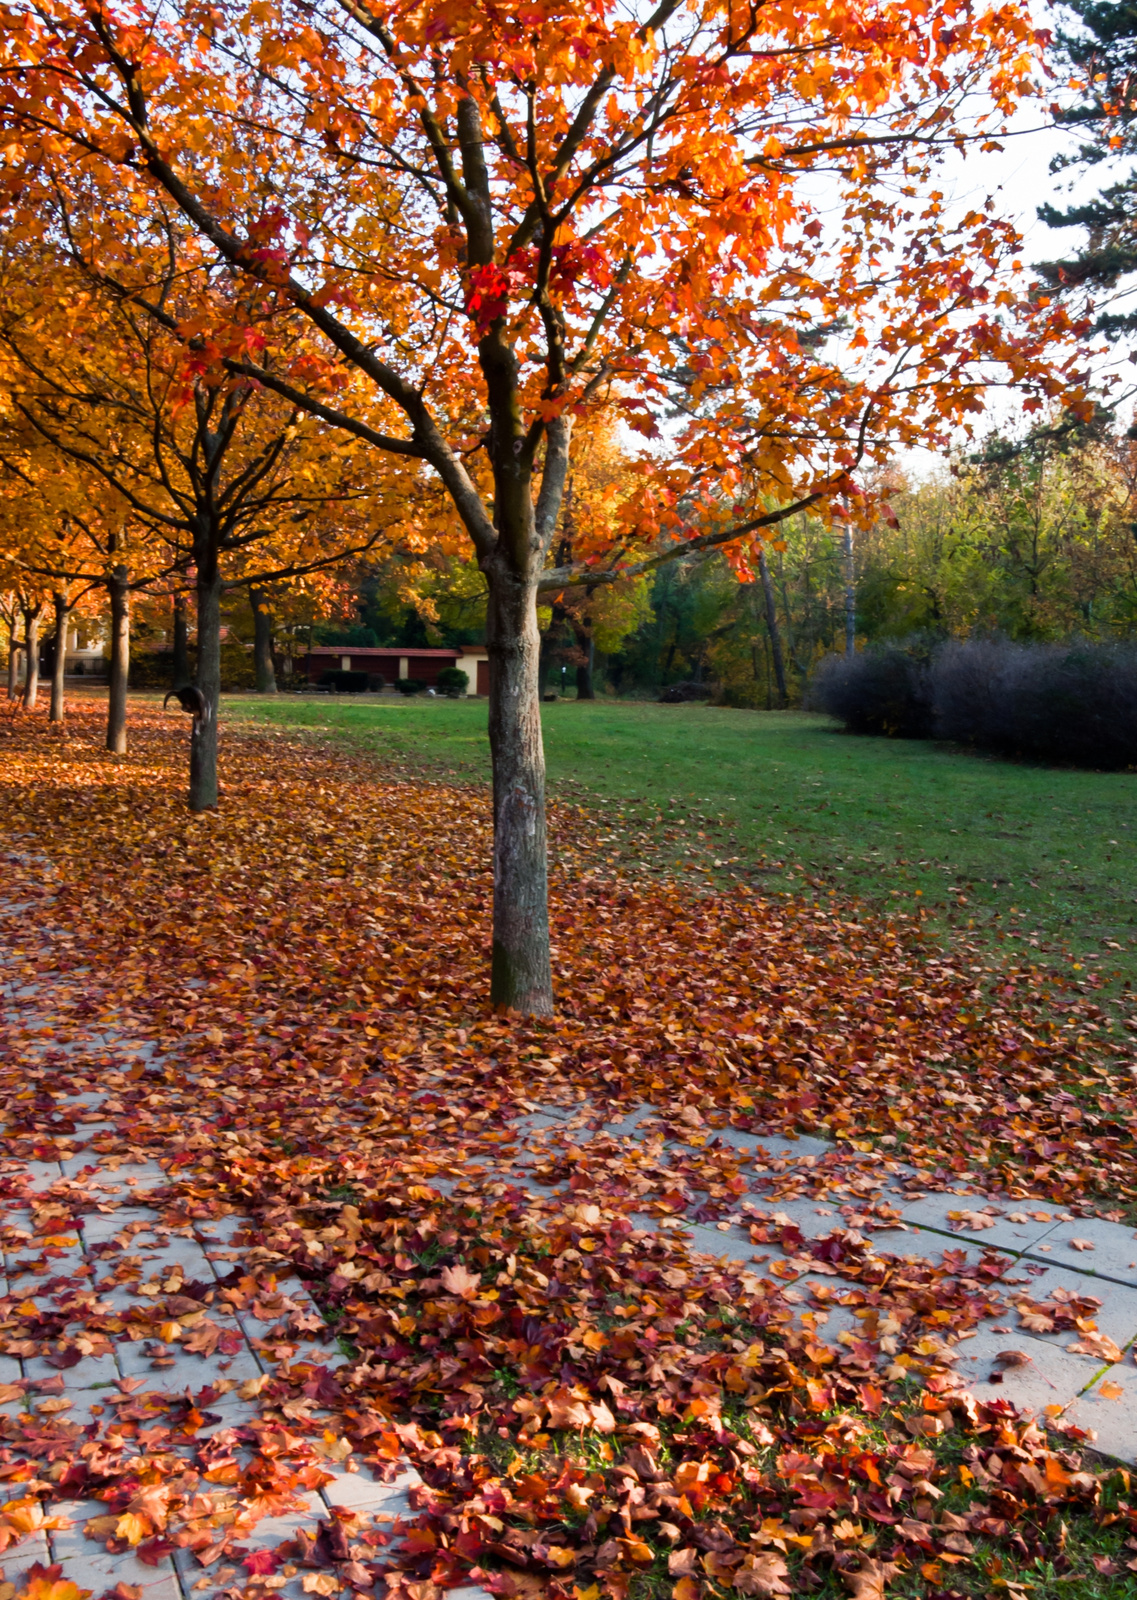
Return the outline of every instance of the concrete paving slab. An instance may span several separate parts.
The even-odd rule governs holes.
[[[1032,1246],[1027,1253],[1041,1260],[1048,1259],[1078,1271],[1109,1279],[1119,1283],[1137,1286],[1137,1237],[1131,1227],[1095,1218],[1078,1218],[1060,1224],[1047,1234],[1044,1241],[1051,1249],[1044,1253]],[[1088,1244],[1090,1249],[1077,1249],[1072,1241]]]
[[[1030,1336],[1019,1329],[1007,1334],[995,1334],[989,1325],[978,1330],[973,1338],[962,1340],[952,1348],[958,1353],[953,1368],[967,1386],[982,1399],[1004,1398],[1033,1416],[1050,1406],[1068,1407],[1096,1378],[1107,1363],[1096,1357],[1071,1353],[1056,1344]],[[1026,1364],[1000,1367],[997,1356],[1013,1351],[1031,1358]],[[990,1383],[991,1373],[1003,1372],[1001,1383]]]
[[[110,1211],[85,1213],[81,1218],[83,1239],[88,1243],[101,1242],[123,1233],[130,1224],[142,1224],[145,1230],[137,1236],[143,1239],[151,1236],[150,1230],[159,1222],[159,1213],[153,1207],[143,1207],[136,1204],[124,1204]]]
[[[910,1201],[898,1207],[902,1220],[926,1229],[942,1232],[956,1238],[972,1238],[1004,1251],[1020,1254],[1047,1238],[1056,1226],[1059,1214],[1054,1208],[986,1202],[982,1196],[963,1196],[948,1194],[930,1194],[920,1200]],[[1030,1209],[1046,1214],[1045,1220],[1036,1220],[1029,1215]],[[979,1219],[990,1219],[990,1226],[983,1226]]]
[[[62,1375],[68,1391],[89,1389],[97,1384],[114,1384],[121,1374],[113,1354],[83,1357],[75,1366],[61,1370],[41,1357],[29,1357],[23,1362],[24,1374],[30,1381],[49,1380]]]
[[[16,1546],[11,1547],[0,1555],[0,1581],[19,1583],[30,1567],[36,1564],[50,1564],[51,1557],[46,1534],[38,1531]]]
[[[1093,1383],[1077,1400],[1064,1418],[1094,1432],[1093,1448],[1105,1455],[1130,1464],[1137,1463],[1137,1367],[1127,1363],[1112,1365],[1096,1377]]]
[[[1087,1297],[1101,1301],[1100,1306],[1090,1312],[1088,1320],[1096,1323],[1097,1330],[1124,1349],[1137,1337],[1137,1289],[1062,1266],[1049,1266],[1041,1273],[1028,1272],[1024,1268],[1042,1264],[1033,1262],[1018,1264],[1004,1276],[1008,1299],[1018,1296],[1021,1301],[1043,1304],[1057,1297],[1060,1304],[1066,1296]],[[1037,1329],[1030,1330],[1034,1336],[1065,1347],[1079,1338],[1079,1330],[1064,1330],[1057,1327],[1053,1333],[1044,1333]],[[1018,1320],[1016,1315],[1010,1320],[1017,1326]]]
[[[241,1347],[236,1353],[224,1354],[219,1352],[211,1356],[186,1351],[180,1343],[154,1345],[152,1341],[121,1342],[115,1346],[124,1376],[136,1376],[151,1379],[158,1383],[169,1383],[164,1374],[177,1370],[177,1385],[189,1384],[196,1389],[226,1377],[239,1384],[261,1375],[263,1370],[244,1338]],[[166,1365],[172,1359],[173,1367]]]
[[[112,1554],[96,1541],[86,1538],[82,1527],[53,1532],[51,1536],[51,1555],[63,1568],[62,1577],[97,1596],[121,1582],[140,1587],[145,1600],[181,1600],[181,1591],[173,1564],[168,1558],[155,1567],[142,1562],[133,1553]]]
[[[391,1484],[381,1484],[363,1472],[351,1473],[340,1471],[320,1492],[328,1506],[383,1514],[392,1517],[412,1515],[407,1497],[410,1489],[422,1483],[422,1479],[415,1469],[407,1468]]]
[[[127,1193],[131,1178],[137,1185],[144,1184],[148,1187],[156,1187],[167,1181],[167,1175],[163,1168],[155,1162],[135,1163],[124,1162],[116,1168],[104,1167],[90,1174],[87,1179],[88,1186],[93,1189],[120,1190]],[[78,1176],[95,1164],[90,1153],[84,1153],[68,1159],[61,1164],[64,1174],[69,1177]]]

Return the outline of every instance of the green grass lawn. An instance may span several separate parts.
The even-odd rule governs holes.
[[[595,808],[602,823],[597,847],[611,863],[683,872],[707,882],[734,876],[774,893],[847,894],[909,919],[921,911],[940,939],[963,932],[989,950],[1068,961],[1090,980],[1096,970],[1107,984],[1133,976],[1137,926],[1137,775],[1049,769],[995,760],[931,743],[849,737],[821,716],[601,700],[553,702],[541,707],[551,794]],[[227,696],[228,717],[336,732],[364,745],[382,761],[427,776],[485,781],[490,772],[485,701]]]

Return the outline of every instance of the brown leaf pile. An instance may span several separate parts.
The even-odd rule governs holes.
[[[1069,1205],[1133,1196],[1137,1098],[1104,1045],[1092,1055],[1096,1010],[1070,997],[1052,1014],[1043,977],[1024,970],[991,1008],[965,973],[837,902],[768,905],[745,889],[697,898],[675,886],[608,877],[589,865],[592,824],[584,812],[553,810],[553,902],[559,1018],[526,1027],[487,1016],[488,808],[481,791],[388,781],[360,757],[271,734],[227,738],[222,812],[185,815],[179,733],[143,717],[130,759],[110,763],[80,715],[62,742],[33,722],[8,724],[0,792],[9,975],[31,986],[5,1023],[7,1154],[23,1162],[75,1153],[162,1161],[175,1215],[207,1215],[235,1204],[256,1219],[233,1284],[277,1316],[267,1427],[293,1429],[302,1472],[305,1420],[327,1407],[359,1460],[384,1477],[409,1453],[427,1482],[385,1582],[419,1600],[470,1575],[500,1593],[623,1597],[641,1579],[693,1600],[704,1590],[779,1595],[838,1571],[851,1594],[876,1595],[898,1570],[924,1570],[930,1592],[984,1540],[1056,1559],[1060,1506],[1095,1506],[1101,1483],[997,1401],[977,1405],[951,1377],[951,1342],[1000,1308],[994,1263],[948,1250],[939,1264],[868,1254],[863,1230],[889,1224],[884,1180],[925,1188],[974,1181],[988,1194],[1043,1194]],[[296,1269],[356,1356],[337,1376],[296,1359],[296,1329],[271,1275]],[[646,1232],[642,1217],[750,1220],[751,1239],[788,1253],[769,1272],[693,1254],[673,1230]],[[125,1335],[62,1300],[57,1325],[21,1328],[17,1304],[0,1305],[0,1337],[66,1353],[68,1341]],[[840,1141],[835,1154],[807,1162],[747,1156],[715,1136],[727,1126],[746,1133],[820,1131]],[[658,1137],[633,1148],[610,1136],[579,1146],[580,1125],[645,1101],[656,1107]],[[114,1129],[88,1136],[50,1098],[61,1073],[70,1087],[102,1090]],[[775,1207],[802,1192],[834,1202],[834,1232],[809,1241]],[[538,1140],[517,1138],[517,1113],[552,1101],[581,1114]],[[1080,1331],[1093,1307],[1022,1301],[1022,1313]],[[358,1561],[327,1557],[325,1568],[357,1590],[379,1580]],[[155,1065],[97,1042],[102,1029],[163,1051]],[[839,1304],[857,1328],[826,1344],[825,1312]],[[28,1461],[44,1459],[43,1441],[9,1438]],[[171,1291],[154,1318],[192,1316]],[[935,1444],[953,1437],[963,1465],[945,1466]],[[208,1308],[187,1337],[210,1339]],[[828,1290],[834,1270],[855,1287]]]

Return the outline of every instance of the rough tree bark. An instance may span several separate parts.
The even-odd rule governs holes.
[[[35,710],[38,697],[39,671],[39,626],[42,609],[42,603],[33,607],[22,606],[26,655],[25,681],[23,696],[23,706],[25,710]]]
[[[72,607],[66,596],[61,591],[54,591],[53,596],[54,620],[54,647],[53,651],[49,721],[60,723],[64,722],[64,699],[67,635],[67,626]]]
[[[545,799],[545,766],[541,733],[538,679],[540,640],[536,610],[536,575],[509,572],[501,561],[488,590],[487,643],[491,662],[489,720],[494,795],[494,888],[491,999],[496,1008],[549,1016],[553,1010],[548,936]]]
[[[171,689],[179,689],[188,685],[191,680],[189,661],[187,608],[186,597],[182,592],[176,592],[173,598],[172,655],[171,678]]]
[[[197,594],[197,668],[195,682],[202,695],[204,706],[200,714],[194,717],[191,736],[189,806],[193,813],[217,808],[219,795],[217,765],[218,747],[218,709],[220,690],[221,603],[222,587],[215,551],[212,557],[198,563]]]
[[[780,709],[786,708],[788,699],[785,669],[774,588],[764,549],[760,545],[758,554],[760,575],[763,587],[766,623],[769,635]]]
[[[110,672],[106,740],[106,750],[116,754],[125,754],[127,750],[126,708],[130,658],[130,596],[128,567],[120,564],[113,568],[107,584],[110,603]]]
[[[277,688],[272,651],[272,615],[269,600],[263,591],[250,587],[249,594],[253,612],[254,628],[254,663],[256,692],[263,694],[276,694]]]

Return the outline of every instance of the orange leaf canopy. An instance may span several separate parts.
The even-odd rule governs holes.
[[[1046,353],[1070,329],[1061,311],[1016,300],[1005,280],[1018,237],[984,210],[950,222],[927,178],[937,150],[970,133],[964,107],[978,96],[987,107],[986,138],[1031,85],[1042,40],[1021,0],[744,5],[672,0],[635,13],[608,0],[530,0],[519,6],[275,0],[124,4],[18,0],[4,10],[0,107],[8,128],[7,200],[17,228],[43,229],[47,196],[67,195],[69,241],[111,279],[144,294],[122,227],[177,208],[244,287],[227,305],[225,336],[187,312],[186,336],[217,339],[253,372],[280,324],[302,311],[311,337],[289,345],[288,383],[385,449],[423,458],[439,476],[476,544],[511,491],[498,463],[491,507],[476,464],[506,421],[526,463],[552,424],[605,402],[659,444],[603,554],[618,566],[627,536],[673,550],[697,523],[725,541],[741,529],[738,497],[861,509],[850,475],[868,451],[939,440],[977,408],[993,374],[1054,394],[1062,384]],[[369,378],[371,401],[340,402],[346,372]]]

